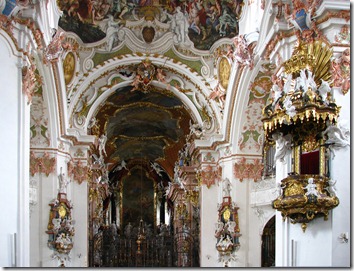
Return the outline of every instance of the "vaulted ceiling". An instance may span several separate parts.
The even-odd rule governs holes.
[[[106,144],[107,162],[119,165],[122,160],[128,163],[130,161],[137,161],[141,159],[153,162],[158,162],[166,172],[173,176],[172,170],[177,157],[177,152],[185,145],[185,137],[189,132],[189,124],[191,117],[179,99],[162,89],[155,88],[147,93],[137,90],[132,92],[132,86],[127,86],[116,90],[104,103],[101,107],[96,116],[97,122],[97,127],[100,127],[100,132],[95,132],[101,134],[106,134],[108,139]]]

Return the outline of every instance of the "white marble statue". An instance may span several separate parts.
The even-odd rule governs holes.
[[[234,221],[229,220],[226,224],[227,228],[227,229],[231,235],[235,234],[235,232],[236,222]]]
[[[197,123],[193,124],[190,119],[189,127],[190,129],[190,135],[194,135],[193,134],[198,138],[202,137],[205,131],[202,125],[201,125]]]
[[[172,182],[169,182],[164,194],[164,195],[168,195],[170,191],[172,186]]]
[[[163,171],[157,162],[152,163],[152,161],[150,164],[154,171],[161,177],[162,177],[161,171],[162,173]]]
[[[58,231],[60,229],[61,225],[61,218],[53,218],[52,221],[53,225],[53,229],[54,231]]]
[[[106,47],[108,52],[110,52],[115,44],[115,43],[119,41],[118,30],[119,32],[119,23],[114,21],[114,19],[112,15],[108,15],[107,29],[106,31],[107,43]]]
[[[276,77],[278,76],[274,75],[272,77],[273,86],[272,84],[272,96],[273,100],[272,104],[273,108],[281,97],[282,97],[283,93],[283,89],[284,85],[283,84],[283,79],[282,81],[281,77]]]
[[[95,154],[92,154],[93,161],[93,165],[97,165],[101,168],[102,167],[104,167],[104,162],[103,157],[99,157]]]
[[[219,222],[215,223],[215,237],[217,237],[218,238],[223,230],[224,228],[224,223],[221,221],[217,221]]]
[[[329,125],[323,133],[325,136],[326,134],[328,139],[326,141],[327,144],[332,144],[334,148],[343,148],[347,146],[350,146],[349,139],[350,133],[348,129],[344,126],[341,125],[340,124],[338,128],[337,126],[332,124],[333,125]]]
[[[337,182],[331,179],[328,182],[329,185],[325,189],[329,192],[331,197],[335,197],[337,193],[335,185],[336,183]]]
[[[313,89],[311,90],[315,92],[317,89],[317,85],[314,79],[314,76],[310,70],[307,70],[308,75],[306,83],[308,88],[309,88]]]
[[[74,231],[74,226],[76,221],[71,219],[67,219],[66,224],[66,226],[70,232]]]
[[[58,176],[59,182],[59,193],[67,193],[67,186],[70,182],[71,181],[66,179],[68,178],[66,178],[64,173],[62,173],[62,168],[61,166],[60,173]]]
[[[303,88],[304,94],[310,87],[314,93],[317,89],[317,86],[314,80],[314,78],[311,71],[309,70],[302,69],[300,72],[301,84],[303,81]],[[308,75],[307,77],[306,72],[306,70]]]
[[[327,94],[331,92],[331,88],[328,82],[323,80],[322,78],[321,80],[321,84],[319,88],[318,87],[319,94],[322,100],[325,104],[328,104],[327,95]]]
[[[107,140],[107,136],[104,134],[102,134],[98,140],[99,146],[99,152],[100,158],[103,158],[103,154],[104,152],[105,156],[107,156],[106,149],[105,151],[105,147]]]
[[[304,76],[304,71],[302,74],[300,71],[300,76],[295,79],[295,83],[294,90],[297,91],[304,91],[308,90],[306,88],[306,76]]]
[[[184,189],[182,190],[186,191],[186,189],[184,185],[179,176],[179,165],[178,161],[175,162],[174,171],[174,178],[173,182],[179,185],[181,189]]]
[[[222,234],[221,237],[218,243],[217,242],[217,246],[222,248],[223,250],[227,250],[229,247],[233,245],[233,241],[232,243],[230,236],[228,235],[227,234],[225,238]]]
[[[126,167],[127,163],[124,161],[126,160],[122,160],[120,165],[119,165],[112,171],[115,172],[122,170],[123,168],[127,170],[128,170],[127,165]]]
[[[272,136],[276,143],[274,159],[274,163],[278,162],[276,161],[278,160],[284,163],[285,162],[284,158],[291,146],[291,135],[289,134],[285,136],[284,137],[282,133],[274,133]]]
[[[284,100],[283,104],[285,111],[286,109],[286,114],[291,117],[294,117],[296,115],[296,111],[295,107],[292,103],[290,96],[287,96]]]
[[[230,180],[227,178],[226,177],[223,181],[223,188],[222,186],[223,192],[223,197],[230,197],[231,189],[232,186]]]
[[[308,179],[308,183],[306,187],[304,188],[308,191],[304,194],[307,196],[311,195],[318,196],[318,192],[316,188],[317,186],[317,185],[313,183],[314,179],[312,177]]]
[[[173,15],[171,19],[172,19],[171,28],[175,34],[176,34],[178,43],[182,43],[182,44],[186,42],[186,39],[188,35],[188,30],[189,24],[188,20],[186,16],[182,11],[180,6],[177,6],[175,10],[176,11],[174,15]]]

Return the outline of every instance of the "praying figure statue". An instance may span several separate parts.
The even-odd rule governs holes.
[[[231,183],[229,179],[227,178],[225,178],[223,182],[223,197],[230,197],[231,187]]]

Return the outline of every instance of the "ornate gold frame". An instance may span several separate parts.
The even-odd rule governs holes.
[[[303,175],[296,174],[290,175],[281,181],[282,189],[282,193],[277,199],[273,201],[273,208],[274,208],[281,212],[284,221],[288,217],[292,223],[302,223],[302,228],[305,233],[307,227],[306,223],[310,222],[316,217],[324,217],[324,221],[328,219],[329,211],[339,205],[339,199],[335,196],[331,196],[325,188],[328,187],[329,178],[317,175]],[[311,195],[306,195],[308,180],[309,178],[313,178],[317,188],[318,197]]]

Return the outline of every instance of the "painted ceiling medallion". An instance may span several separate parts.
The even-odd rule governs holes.
[[[71,52],[69,52],[66,56],[63,63],[63,67],[64,73],[65,83],[68,85],[71,81],[74,75],[75,67],[75,57],[73,53]]]
[[[218,78],[221,86],[226,90],[228,86],[231,70],[231,66],[227,57],[221,57],[221,58],[218,65]]]

